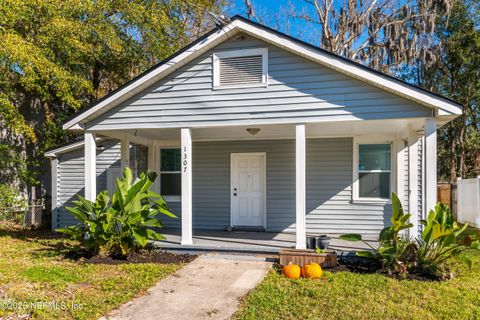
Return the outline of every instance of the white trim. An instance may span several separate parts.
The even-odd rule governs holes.
[[[381,137],[375,136],[354,136],[353,140],[352,183],[352,203],[379,204],[391,203],[391,198],[359,197],[359,176],[360,170],[358,169],[359,163],[359,144],[389,144],[390,146],[391,167],[390,171],[390,192],[396,192],[396,179],[393,177],[397,175],[397,158],[395,155],[394,157],[396,144],[393,138],[385,136]],[[388,172],[388,170],[373,170],[372,172]]]
[[[234,189],[233,191],[234,171],[234,157],[239,156],[262,156],[263,160],[263,170],[264,174],[263,181],[263,213],[262,224],[263,228],[267,229],[267,206],[266,202],[267,186],[266,182],[267,178],[266,156],[266,152],[248,152],[246,153],[230,153],[230,227],[234,227],[233,220],[233,197]]]
[[[305,124],[297,124],[295,130],[295,147],[296,145],[295,164],[296,170],[295,178],[296,212],[296,249],[306,249],[306,153]]]
[[[424,149],[425,155],[424,154],[425,162],[425,213],[425,217],[428,216],[428,212],[436,206],[437,200],[437,135],[436,118],[428,118],[425,122],[425,145]]]
[[[58,200],[58,159],[54,158],[52,158],[50,162],[51,164],[51,189],[52,187],[51,194],[51,225],[52,231],[56,231],[55,230],[58,226],[58,207],[59,209]]]
[[[410,235],[408,236],[412,237],[417,238],[419,233],[419,229],[418,222],[419,218],[418,207],[418,166],[419,162],[418,155],[418,151],[419,139],[416,131],[411,131],[408,138],[409,148],[409,211],[412,215],[410,222],[413,224]]]
[[[220,89],[231,89],[235,88],[256,87],[268,87],[268,48],[255,48],[253,49],[240,49],[224,51],[217,51],[212,54],[213,83],[213,89],[217,90]],[[220,59],[225,58],[242,57],[249,56],[253,56],[256,55],[262,55],[262,82],[253,84],[226,85],[220,85]]]
[[[84,132],[85,141],[84,156],[85,165],[85,169],[84,174],[85,180],[85,198],[88,200],[94,201],[97,195],[96,192],[96,151],[95,134],[90,132]]]
[[[396,139],[395,142],[395,161],[391,164],[394,164],[394,169],[392,166],[392,171],[396,172],[393,178],[394,178],[393,184],[394,188],[392,191],[396,193],[403,206],[405,206],[405,174],[406,176],[405,169],[405,150],[406,148],[404,139]]]
[[[457,201],[457,221],[463,221],[462,213],[462,209],[461,204],[463,200],[461,199],[462,197],[463,192],[462,189],[462,179],[463,178],[459,177],[457,179]]]
[[[59,154],[64,153],[69,151],[74,150],[78,148],[83,147],[84,143],[84,141],[79,141],[51,150],[46,153],[45,152],[45,157],[50,158],[58,157],[56,156]]]
[[[178,149],[181,151],[182,147],[178,145],[176,146],[169,146],[156,148],[158,149],[158,161],[157,159],[158,165],[158,193],[161,194],[162,192],[161,188],[161,184],[162,174],[166,174],[170,173],[181,174],[181,170],[177,171],[162,171],[161,168],[161,151],[164,149]],[[163,198],[168,202],[181,202],[181,194],[179,195],[165,195],[167,196],[162,195]]]
[[[159,195],[160,193],[160,178],[161,180],[160,173],[160,149],[155,143],[154,146],[154,158],[153,171],[157,173],[158,175],[158,177],[155,183],[154,189]]]
[[[121,140],[121,167],[121,172],[123,176],[124,169],[127,167],[130,167],[130,142],[129,135],[125,134],[123,138]]]
[[[78,124],[86,121],[100,111],[103,113],[136,94],[160,79],[165,77],[210,49],[223,42],[239,32],[243,32],[318,63],[342,73],[421,104],[430,108],[442,110],[441,114],[461,115],[461,109],[459,105],[441,97],[414,87],[395,79],[370,70],[345,59],[290,39],[286,36],[279,35],[263,29],[248,22],[237,19],[209,36],[173,58],[166,63],[141,76],[120,90],[64,124],[62,129],[78,129]]]
[[[181,204],[181,245],[189,245],[193,244],[192,233],[192,147],[191,130],[188,128],[181,128],[181,150],[182,154],[181,173],[181,195],[182,199]]]

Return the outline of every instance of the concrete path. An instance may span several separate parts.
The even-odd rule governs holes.
[[[174,274],[160,281],[156,286],[149,289],[147,294],[129,302],[102,319],[130,320],[167,319],[229,319],[237,309],[240,299],[258,284],[266,274],[272,265],[264,259],[251,256],[243,256],[206,254],[201,256]]]

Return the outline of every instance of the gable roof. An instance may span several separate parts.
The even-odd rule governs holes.
[[[82,124],[88,122],[120,104],[191,61],[235,35],[241,32],[315,62],[346,75],[415,102],[421,105],[438,110],[438,115],[460,115],[462,111],[461,105],[452,100],[378,71],[285,34],[239,16],[234,16],[229,24],[217,27],[171,56],[97,101],[87,108],[79,112],[63,125],[63,129],[75,130],[82,129]]]

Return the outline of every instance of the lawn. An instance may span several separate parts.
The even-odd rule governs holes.
[[[68,240],[54,237],[48,232],[32,232],[20,229],[16,226],[0,223],[0,318],[11,315],[30,315],[34,318],[41,319],[92,319],[97,318],[118,306],[143,293],[160,279],[178,270],[183,265],[177,264],[124,264],[114,265],[81,263],[65,258],[64,254],[76,243]]]
[[[471,270],[461,258],[453,261],[453,269],[457,277],[452,280],[443,282],[427,282],[408,280],[396,280],[380,274],[361,274],[349,272],[325,272],[325,278],[318,280],[310,280],[306,279],[294,280],[287,279],[277,272],[272,270],[258,287],[252,291],[243,302],[242,306],[235,316],[236,319],[395,319],[480,319],[480,253],[471,251],[463,255],[470,257],[474,264]]]

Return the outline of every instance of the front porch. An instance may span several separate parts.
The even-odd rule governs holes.
[[[295,248],[296,244],[296,233],[278,232],[229,231],[197,229],[193,229],[193,244],[189,245],[181,245],[181,229],[160,229],[161,234],[165,236],[166,240],[154,244],[160,248],[176,251],[191,251],[196,252],[200,251],[219,252],[254,253],[255,254],[271,254],[276,255],[284,248]],[[338,234],[330,234],[331,240],[329,249],[333,250],[340,255],[348,254],[360,250],[366,250],[370,248],[362,242],[352,242],[341,240]],[[377,237],[373,235],[363,237],[371,245],[375,246]]]
[[[436,130],[438,125],[436,118],[404,118],[394,119],[277,124],[246,126],[219,126],[203,128],[147,128],[89,131],[85,132],[85,194],[88,199],[95,198],[96,136],[118,139],[121,143],[121,168],[130,166],[130,143],[148,146],[148,169],[159,173],[159,180],[152,189],[164,196],[178,218],[173,221],[165,218],[165,225],[177,230],[166,229],[167,240],[160,246],[172,248],[243,251],[276,252],[285,247],[305,248],[306,235],[310,233],[332,235],[332,249],[347,252],[366,248],[362,243],[346,243],[338,239],[338,233],[359,233],[374,240],[382,228],[390,223],[391,205],[388,197],[393,192],[398,194],[405,208],[412,212],[412,237],[418,233],[418,215],[436,202],[435,193],[422,193],[436,184]],[[373,168],[360,168],[360,146],[382,145],[383,149],[373,150],[379,159],[369,160]],[[229,227],[253,227],[264,227],[267,232],[261,233],[224,232]],[[261,156],[244,162],[244,166],[233,161],[236,155]],[[174,148],[179,154],[165,160],[162,151]],[[253,216],[258,215],[252,226],[237,218],[243,214],[253,221]],[[363,181],[363,193],[359,192],[360,175],[374,177]],[[248,205],[242,205],[238,200],[244,193],[248,198]],[[379,186],[380,180],[384,181],[381,195]],[[164,165],[168,159],[172,160],[169,167]]]

